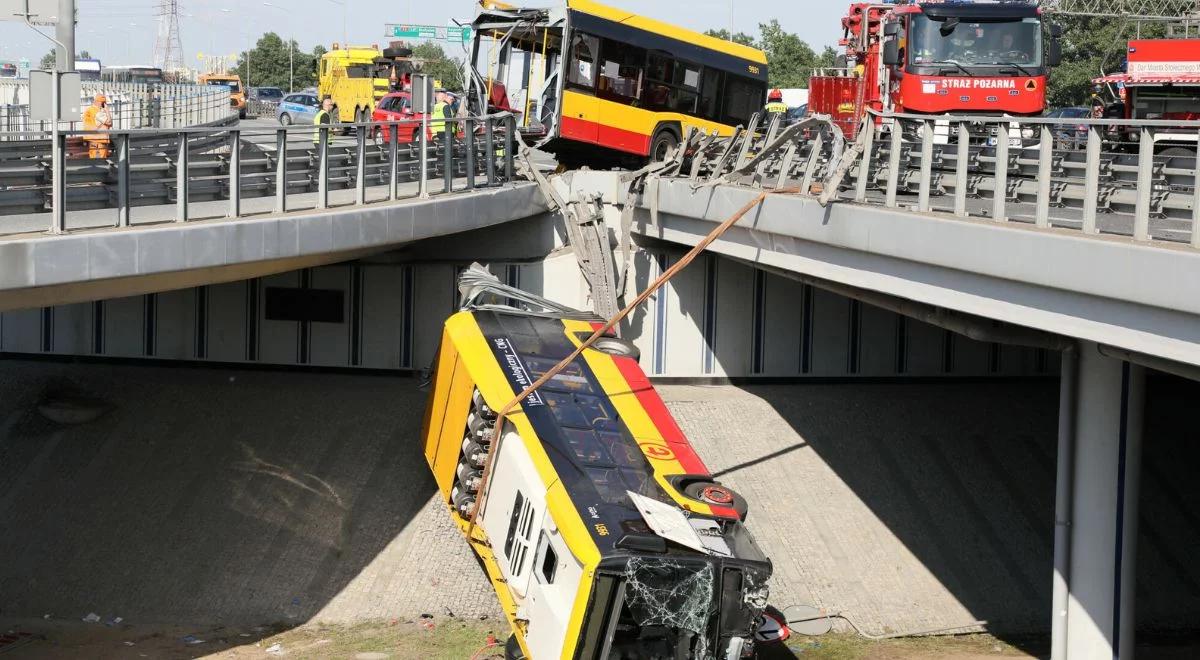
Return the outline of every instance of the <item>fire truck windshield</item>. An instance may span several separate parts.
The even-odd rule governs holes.
[[[1043,62],[1043,52],[1041,22],[1039,18],[1017,18],[1006,20],[969,21],[953,17],[934,18],[918,14],[912,16],[909,44],[909,63],[915,67],[938,67],[944,64],[956,70],[955,75],[970,74],[965,67],[1000,66],[1026,70],[1041,67]]]

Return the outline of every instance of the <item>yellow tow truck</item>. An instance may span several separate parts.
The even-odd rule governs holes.
[[[391,91],[400,91],[412,70],[411,50],[395,44],[381,50],[376,46],[341,46],[335,42],[330,51],[322,55],[318,72],[318,98],[330,97],[334,103],[336,120],[345,123],[368,123],[379,100]]]

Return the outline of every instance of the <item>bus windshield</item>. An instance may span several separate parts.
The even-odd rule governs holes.
[[[1011,66],[1027,68],[1042,67],[1042,33],[1040,19],[1035,18],[977,21],[966,21],[954,17],[934,18],[923,15],[913,15],[911,24],[910,63],[917,66],[945,64],[961,66]]]

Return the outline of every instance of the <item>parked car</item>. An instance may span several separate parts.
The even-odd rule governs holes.
[[[279,123],[285,126],[295,124],[312,124],[320,107],[317,94],[301,93],[286,95],[279,104],[276,115]]]
[[[372,113],[371,122],[388,122],[412,120],[421,120],[422,114],[412,112],[410,92],[394,92],[386,95],[381,99]],[[419,129],[419,125],[400,125],[397,136],[397,142],[403,144],[415,142]],[[390,140],[391,127],[387,125],[374,127],[373,133],[374,137],[385,142]],[[456,130],[458,137],[464,134],[460,125]],[[427,136],[432,139],[432,132]]]
[[[1087,138],[1087,127],[1083,124],[1073,124],[1065,122],[1053,126],[1052,130],[1055,142],[1066,148],[1077,149],[1086,144]],[[1093,113],[1089,107],[1063,107],[1051,110],[1045,114],[1045,118],[1065,120],[1078,119],[1089,119]]]
[[[264,102],[276,103],[281,102],[285,95],[281,89],[277,87],[251,87],[249,93],[249,99]]]
[[[807,116],[808,104],[803,104],[799,106],[789,108],[786,113],[784,118],[783,125],[786,126],[794,124],[798,122]]]

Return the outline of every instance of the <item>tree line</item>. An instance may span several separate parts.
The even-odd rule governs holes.
[[[769,85],[779,88],[807,88],[809,80],[815,70],[834,66],[837,52],[834,48],[826,46],[819,52],[798,36],[785,30],[775,18],[767,23],[760,23],[758,27],[759,34],[758,38],[742,32],[734,33],[732,41],[757,48],[765,52],[768,63]],[[705,34],[724,40],[730,40],[729,30],[708,30]]]

